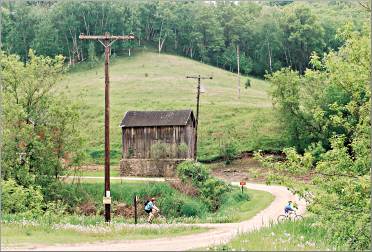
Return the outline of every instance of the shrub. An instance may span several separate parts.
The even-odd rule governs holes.
[[[246,88],[251,87],[251,81],[248,77],[245,83],[245,88],[248,89]]]
[[[2,182],[2,191],[1,195],[2,203],[2,209],[3,213],[21,213],[25,215],[29,215],[34,216],[42,214],[42,209],[44,205],[44,199],[41,191],[39,187],[32,187],[26,188],[22,186],[17,184],[14,180],[10,179]]]
[[[220,154],[226,164],[230,164],[235,157],[237,156],[238,152],[238,148],[234,141],[229,141],[220,145]]]
[[[167,214],[167,216],[172,217],[178,217],[182,216],[187,217],[197,216],[202,217],[206,213],[208,209],[206,205],[201,201],[197,200],[192,200],[180,195],[172,195],[171,197],[167,197],[159,199],[159,205],[161,206],[161,210],[162,212]]]
[[[192,184],[193,184],[197,185],[199,182],[203,182],[204,181],[209,177],[209,173],[205,167],[200,163],[191,161],[187,161],[183,162],[177,166],[177,174],[180,179],[184,182],[191,180]]]
[[[132,158],[134,154],[134,149],[131,147],[129,147],[128,150],[128,158]]]
[[[170,217],[177,217],[181,215],[181,207],[184,203],[184,202],[183,198],[179,197],[173,197],[173,195],[170,197],[168,197],[160,198],[158,201],[159,206],[161,206],[161,212],[166,213],[167,216]]]
[[[172,181],[169,183],[172,187],[173,188],[182,193],[193,197],[199,195],[199,191],[196,187],[191,184],[191,182],[183,182],[178,180],[176,181]]]
[[[151,156],[152,158],[157,159],[166,158],[170,153],[170,149],[168,144],[161,142],[157,142],[151,146],[151,151],[150,149]]]
[[[90,152],[90,157],[95,160],[99,159],[103,159],[105,154],[105,153],[104,149],[100,150],[94,150]],[[116,150],[110,150],[110,157],[113,159],[120,158],[122,154],[120,151]]]
[[[56,201],[60,200],[62,202],[67,206],[67,211],[71,213],[75,212],[77,206],[84,202],[93,200],[90,196],[94,194],[89,194],[80,184],[68,184],[60,182],[56,182],[45,188],[45,199],[47,202],[52,201]],[[96,195],[101,195],[101,192],[96,192]]]
[[[321,156],[324,152],[325,154],[325,150],[321,143],[322,142],[317,142],[319,143],[313,143],[308,146],[305,151],[309,153],[310,153],[313,158],[313,165],[314,165],[319,161],[321,160]]]
[[[97,211],[97,209],[94,203],[95,202],[88,201],[86,202],[85,202],[79,206],[78,207],[77,212],[80,213],[81,213],[87,216],[92,215],[96,215]]]
[[[216,211],[220,206],[223,198],[222,195],[227,192],[231,190],[231,187],[221,180],[220,180],[213,178],[209,178],[201,185],[203,186],[199,189],[201,190],[202,197],[212,211]]]
[[[196,162],[190,161],[186,161],[177,166],[177,171],[178,177],[185,183],[189,182],[197,188],[198,188],[201,194],[201,198],[203,202],[207,204],[209,209],[213,211],[217,210],[221,204],[223,194],[231,190],[231,186],[227,184],[221,180],[216,179],[210,176],[209,171],[201,164]]]
[[[205,205],[200,202],[191,200],[185,200],[184,204],[181,207],[181,215],[184,216],[188,217],[197,216],[202,217],[207,211],[208,210]]]
[[[61,201],[60,200],[56,201],[48,202],[46,206],[46,211],[45,211],[43,216],[42,217],[42,222],[45,224],[51,225],[53,223],[58,223],[62,218],[66,212],[67,206]]]
[[[179,153],[180,151],[181,155],[186,155],[188,150],[189,149],[187,144],[183,142],[184,143],[182,143],[177,146],[178,150]]]
[[[238,145],[236,141],[232,139],[236,139],[237,133],[236,129],[233,125],[229,125],[231,126],[226,127],[219,140],[219,149],[220,155],[223,159],[225,162],[225,164],[230,164],[233,159],[238,155],[239,151]]]
[[[134,209],[134,204],[131,205],[119,202],[114,202],[112,205],[112,210],[115,216],[121,216],[129,218],[133,218],[134,217],[134,213],[135,207]],[[143,206],[142,202],[137,202],[137,215],[140,216],[144,216],[146,212],[142,211],[141,211]]]

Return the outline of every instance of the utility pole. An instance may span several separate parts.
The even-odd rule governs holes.
[[[370,0],[369,3],[369,17],[370,27],[372,30],[372,0]],[[370,122],[372,125],[372,103],[371,101],[370,108],[369,116],[370,118]],[[372,36],[370,36],[371,44],[371,53],[370,66],[372,70]],[[372,92],[372,72],[370,72],[370,77],[369,75],[370,80],[369,87]],[[371,163],[369,169],[370,177],[372,180],[372,163]],[[372,127],[370,130],[371,144],[372,147]],[[371,245],[371,250],[372,248],[372,243]],[[372,212],[371,215],[370,217],[372,217]],[[370,161],[372,162],[372,160]]]
[[[203,79],[213,79],[213,77],[202,77],[199,75],[197,76],[186,76],[186,78],[198,79],[197,92],[197,104],[196,117],[194,141],[194,160],[197,161],[197,134],[198,126],[199,112],[199,108],[200,90],[200,80]]]
[[[239,44],[237,44],[237,63],[238,79],[237,91],[238,93],[238,99],[240,99],[240,55]]]
[[[105,127],[105,177],[104,194],[105,216],[105,221],[110,222],[111,218],[110,213],[111,209],[111,205],[110,180],[110,138],[109,140],[110,131],[109,133],[110,127],[109,123],[110,115],[110,111],[109,107],[110,103],[109,88],[109,66],[110,50],[111,46],[115,41],[120,40],[131,40],[135,38],[134,35],[122,36],[112,36],[107,31],[104,35],[92,36],[88,35],[80,34],[79,39],[84,40],[95,40],[99,42],[104,46],[105,50],[105,64],[104,68],[105,74]]]

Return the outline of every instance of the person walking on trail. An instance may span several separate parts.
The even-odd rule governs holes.
[[[156,214],[160,211],[158,207],[157,208],[155,204],[156,200],[155,198],[151,198],[151,200],[147,201],[146,200],[145,207],[145,212],[149,214],[147,222],[150,224],[151,224]]]
[[[284,211],[287,216],[289,213],[290,213],[295,211],[294,207],[295,208],[292,203],[292,201],[288,201],[288,204],[285,206]]]

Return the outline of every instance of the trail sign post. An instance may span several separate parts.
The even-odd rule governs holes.
[[[133,201],[134,205],[134,221],[136,225],[137,223],[137,205],[138,197],[135,195],[133,200],[134,202]]]
[[[244,187],[246,184],[246,182],[245,181],[241,181],[240,183],[242,194],[243,194]]]
[[[105,63],[104,67],[105,73],[105,130],[105,177],[104,196],[106,199],[104,200],[105,210],[105,221],[110,223],[111,218],[110,214],[111,208],[111,199],[109,202],[108,197],[110,197],[110,146],[109,131],[110,127],[109,122],[110,115],[109,114],[110,110],[109,109],[110,98],[109,93],[109,67],[108,69],[109,64],[110,50],[111,46],[115,41],[120,40],[126,41],[128,40],[132,40],[135,38],[134,35],[120,36],[112,36],[107,32],[103,35],[94,36],[88,35],[80,34],[79,39],[84,40],[95,40],[100,42],[104,46],[105,50]]]

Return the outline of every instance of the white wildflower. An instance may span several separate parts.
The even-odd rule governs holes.
[[[314,243],[316,242],[306,241],[305,245],[306,243],[306,245],[311,247],[315,247],[316,244]]]

